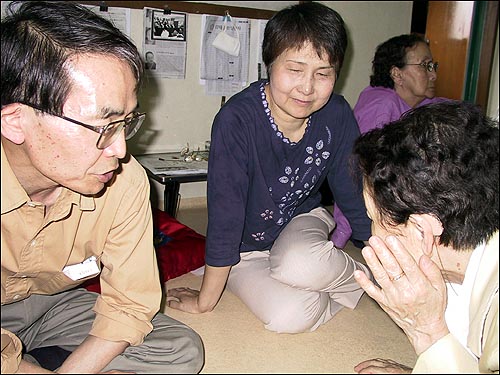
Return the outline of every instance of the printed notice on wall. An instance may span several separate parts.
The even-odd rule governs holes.
[[[258,70],[257,75],[259,80],[262,79],[268,79],[266,67],[263,61],[262,56],[262,47],[264,36],[265,27],[266,27],[268,20],[258,20],[259,43],[257,57],[257,68]]]
[[[111,23],[123,33],[129,37],[130,37],[130,8],[111,7],[107,7],[103,9],[99,6],[95,6],[83,5],[95,13],[111,22]]]
[[[8,12],[8,8],[10,3],[12,3],[12,1],[1,1],[1,18],[3,19],[6,15],[10,15],[10,12]]]
[[[107,7],[103,8],[99,6],[81,4],[85,7],[102,17],[108,20],[123,33],[129,37],[130,37],[130,8],[111,7]],[[8,5],[13,1],[1,1],[2,19],[7,13]],[[15,8],[19,7],[22,4],[16,3]]]
[[[240,47],[237,55],[231,54],[221,49],[217,48],[212,44],[217,36],[223,31],[225,17],[203,15],[202,20],[201,62],[200,67],[200,83],[205,85],[205,91],[207,95],[211,95],[228,96],[238,92],[247,84],[249,68],[249,44],[250,22],[248,18],[240,18],[228,17],[232,22],[226,22],[226,29],[228,50],[235,39],[239,41]],[[237,34],[233,28],[237,28]]]
[[[167,14],[162,10],[150,8],[144,8],[144,24],[143,55],[147,75],[161,78],[184,79],[185,75],[187,43],[187,13],[171,12]]]

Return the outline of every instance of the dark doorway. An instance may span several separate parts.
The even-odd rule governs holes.
[[[411,33],[415,33],[425,35],[426,31],[426,27],[428,10],[428,1],[413,1],[412,12]]]

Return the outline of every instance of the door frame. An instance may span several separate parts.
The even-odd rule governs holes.
[[[487,109],[493,64],[494,57],[494,53],[498,24],[498,1],[475,1],[474,6],[473,19],[466,71],[463,100],[475,103],[481,106],[485,110]]]

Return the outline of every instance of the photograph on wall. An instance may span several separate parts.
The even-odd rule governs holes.
[[[171,12],[165,15],[164,11],[157,10],[153,10],[153,15],[151,19],[151,39],[155,40],[178,41],[186,41],[186,35],[185,28],[186,26],[186,14],[184,13]]]
[[[144,36],[142,50],[146,71],[146,75],[160,78],[185,79],[187,43],[187,13],[172,13],[168,16],[161,10],[146,7],[143,11],[143,16]],[[167,28],[165,32],[156,31],[157,37],[154,37],[155,33],[154,28],[155,23],[159,24],[172,25],[175,29]],[[163,16],[161,20],[157,17],[159,15]],[[167,33],[172,36],[167,37]],[[163,33],[163,38],[160,37]]]

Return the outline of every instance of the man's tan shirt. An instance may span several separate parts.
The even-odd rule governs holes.
[[[153,240],[152,216],[149,198],[150,186],[145,171],[134,158],[122,163],[122,169],[112,182],[97,196],[84,196],[65,188],[46,216],[44,206],[36,202],[32,202],[14,174],[2,147],[1,152],[1,254],[2,259],[1,280],[1,305],[19,301],[33,294],[53,294],[73,288],[92,276],[73,280],[62,271],[66,266],[78,264],[94,256],[101,271],[101,293],[95,304],[96,319],[90,334],[111,341],[127,340],[132,346],[142,343],[145,336],[152,330],[151,319],[159,310],[162,294]],[[2,369],[5,360],[2,351]]]

